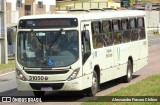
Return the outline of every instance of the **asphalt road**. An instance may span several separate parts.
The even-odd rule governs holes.
[[[140,70],[134,73],[133,76],[134,77],[131,83],[121,83],[112,81],[110,82],[105,83],[101,85],[101,91],[97,93],[97,96],[102,96],[110,93],[119,89],[123,87],[125,87],[131,84],[133,84],[153,74],[160,73],[160,68],[159,64],[160,58],[159,53],[160,55],[160,45],[159,47],[160,42],[160,38],[155,36],[149,36],[150,41],[149,42],[150,46],[149,51],[149,63],[147,66]],[[52,103],[35,103],[33,104],[40,105],[44,104],[51,105],[49,104],[56,105],[76,105],[74,104],[78,105],[85,100],[86,100],[86,97],[82,95],[81,96],[81,92],[49,92],[44,95],[46,96],[53,96],[53,99],[46,100]],[[12,73],[0,75],[0,96],[33,96],[33,93],[31,92],[18,92],[16,89],[16,83],[15,76],[15,72],[12,72]],[[14,105],[29,104],[27,103],[0,103],[0,104],[7,105]]]
[[[157,45],[155,46],[160,45],[160,35],[154,35],[156,36],[151,35],[150,37],[149,35],[149,46],[154,46]]]

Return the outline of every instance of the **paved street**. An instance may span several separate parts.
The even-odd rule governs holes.
[[[156,39],[153,39],[149,41],[149,45],[151,46],[156,45],[160,45],[160,38]]]
[[[153,46],[160,45],[160,35],[157,34],[153,35],[153,31],[149,31],[151,32],[148,32],[148,40],[149,44],[148,42],[149,46]]]
[[[108,94],[121,88],[121,87],[125,87],[131,84],[133,84],[143,79],[144,78],[153,74],[160,73],[160,68],[159,64],[160,58],[159,54],[160,52],[160,46],[157,44],[160,44],[160,38],[158,38],[154,36],[149,36],[149,39],[151,39],[149,42],[150,46],[151,45],[149,49],[149,65],[148,65],[142,69],[137,72],[134,73],[134,78],[131,83],[127,84],[128,83],[122,83],[108,82],[104,84],[101,85],[101,91],[96,95],[98,96],[102,96]],[[16,88],[15,73],[15,72],[7,74],[3,75],[0,75],[0,96],[33,96],[33,93],[31,92],[17,92]],[[53,100],[47,100],[55,103],[47,103],[47,105],[51,105],[49,104],[56,105],[76,105],[81,103],[75,101],[83,101],[85,98],[85,96],[83,96],[78,92],[49,92],[44,96],[49,96],[58,97],[60,98],[53,98]],[[7,104],[8,105],[17,105],[17,103],[3,103],[3,105]],[[34,104],[39,105],[43,104],[45,103],[36,103]],[[18,105],[24,104],[28,104],[26,103],[18,103]],[[64,101],[69,101],[67,102],[62,102]],[[57,101],[59,102],[54,102]],[[0,104],[2,104],[1,102]]]

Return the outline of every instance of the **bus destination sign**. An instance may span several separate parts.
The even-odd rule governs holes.
[[[78,25],[78,20],[75,18],[53,18],[51,19],[32,19],[20,20],[19,24],[19,28],[22,29],[28,29],[32,28],[32,29],[47,28],[64,28],[77,27]]]

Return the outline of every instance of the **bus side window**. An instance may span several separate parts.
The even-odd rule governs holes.
[[[91,23],[92,33],[92,34],[96,35],[94,34],[99,34],[101,30],[101,23],[98,21],[94,22]]]
[[[129,27],[131,30],[131,41],[135,41],[138,40],[138,32],[136,28],[137,23],[136,25],[136,19],[135,18],[131,18],[130,20],[129,18]]]
[[[102,32],[104,36],[104,44],[105,46],[109,46],[113,44],[112,31],[111,27],[112,27],[111,21],[107,20],[106,21],[102,21]]]
[[[121,27],[122,31],[122,37],[123,41],[122,39],[123,43],[130,42],[130,32],[128,24],[128,19],[124,19],[122,20],[121,21],[121,25],[122,29]]]
[[[103,47],[103,37],[101,33],[101,22],[97,21],[99,22],[92,22],[91,25],[92,31],[92,35],[93,37],[92,36],[93,40],[93,48],[99,48]]]
[[[145,18],[137,18],[138,27],[139,37],[141,39],[145,39],[146,37],[145,32],[144,19]]]
[[[120,44],[122,41],[122,39],[120,27],[120,20],[114,20],[112,22],[114,23],[112,24],[113,30],[113,43],[116,44]]]

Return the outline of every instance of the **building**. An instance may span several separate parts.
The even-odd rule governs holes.
[[[56,7],[55,4],[56,6],[56,0],[6,0],[6,14],[7,12],[6,16],[7,20],[6,23],[7,21],[7,26],[10,26],[11,24],[15,24],[19,21],[18,20],[21,16],[30,15],[41,14],[54,12]]]
[[[71,1],[67,0],[61,1],[58,0],[57,3],[57,8],[55,9],[59,10],[63,10],[76,9],[82,9],[97,8],[112,8],[116,9],[121,7],[120,2],[120,0],[89,0],[85,1],[79,0],[69,0]]]

